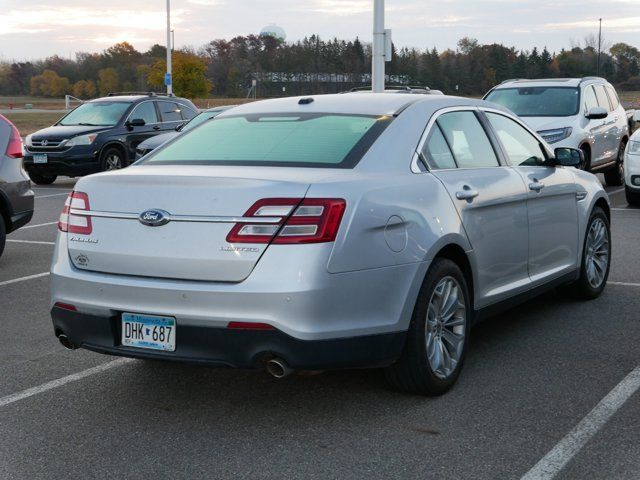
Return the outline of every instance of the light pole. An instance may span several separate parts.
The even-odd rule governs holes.
[[[170,17],[170,0],[167,0],[166,5],[167,29],[166,58],[166,67],[165,84],[167,88],[167,95],[172,95],[172,76],[171,78],[172,70],[171,58],[172,56],[171,40]]]
[[[385,6],[384,0],[374,0],[373,44],[372,47],[372,90],[375,94],[384,92],[385,74]]]
[[[599,21],[599,27],[598,46],[597,67],[597,74],[599,77],[600,73],[601,51],[602,30],[602,18],[600,18]]]

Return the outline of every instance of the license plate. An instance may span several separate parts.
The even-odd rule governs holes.
[[[122,331],[121,340],[122,345],[139,348],[167,351],[175,351],[176,325],[175,318],[171,317],[149,315],[129,313],[123,313],[121,320]]]
[[[34,154],[33,157],[33,163],[36,164],[44,164],[48,163],[48,158],[46,154]]]

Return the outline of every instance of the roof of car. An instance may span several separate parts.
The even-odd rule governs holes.
[[[353,114],[358,115],[393,115],[398,113],[413,104],[420,102],[435,102],[446,103],[457,97],[451,97],[443,95],[420,95],[389,93],[360,93],[356,95],[342,94],[314,95],[263,100],[238,106],[227,112],[220,114],[220,116],[268,113],[296,113],[300,112],[319,113]],[[466,99],[470,105],[475,105],[475,101],[471,99]]]
[[[144,94],[115,94],[90,100],[90,102],[110,102],[114,101],[119,102],[134,102],[147,99],[162,100],[184,101],[185,99],[179,97],[164,95],[152,94],[154,95]]]
[[[554,78],[532,79],[514,79],[506,80],[494,88],[496,89],[501,88],[524,87],[528,86],[537,87],[550,87],[554,86],[557,87],[561,86],[568,87],[577,87],[582,84],[599,83],[608,83],[606,79],[598,77],[584,77],[580,78]]]

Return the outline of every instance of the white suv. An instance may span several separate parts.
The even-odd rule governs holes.
[[[483,99],[505,106],[518,115],[541,135],[546,142],[557,147],[568,147],[582,150],[585,158],[583,168],[588,171],[604,173],[607,184],[614,186],[622,185],[624,181],[624,152],[629,136],[629,130],[627,116],[613,87],[604,79],[597,77],[566,79],[508,80],[495,87],[486,94]]]
[[[626,198],[629,205],[640,206],[640,128],[632,134],[625,153],[625,188]],[[640,111],[636,111],[633,118],[634,123],[640,121]]]

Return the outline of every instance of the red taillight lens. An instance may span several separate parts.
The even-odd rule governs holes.
[[[85,211],[90,212],[90,207],[87,193],[72,191],[66,201],[58,223],[58,227],[60,231],[76,234],[87,235],[92,234],[92,226],[91,217],[87,214],[83,214],[79,212]]]
[[[335,240],[346,206],[345,199],[324,199],[320,198],[298,199],[274,199],[262,199],[257,202],[246,212],[245,217],[262,217],[279,218],[278,222],[262,223],[237,223],[227,236],[227,243],[264,243],[285,244],[316,243],[331,242]]]
[[[56,302],[54,305],[54,307],[69,311],[75,312],[78,310],[77,309],[74,305],[66,303],[60,302]]]
[[[6,151],[6,155],[13,158],[23,158],[23,147],[22,140],[19,133],[18,129],[4,116],[0,115],[0,118],[7,122],[11,128],[11,134],[10,132],[9,140]]]

